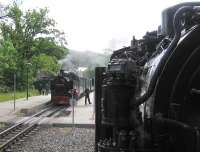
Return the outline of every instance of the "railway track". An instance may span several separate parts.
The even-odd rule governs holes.
[[[26,119],[25,119],[18,123],[12,126],[1,132],[0,133],[0,152],[9,151],[11,151],[10,148],[12,146],[16,143],[20,143],[20,140],[23,141],[23,138],[36,129],[43,118],[47,117],[51,117],[52,116],[56,113],[64,108],[63,106],[57,107],[50,106],[37,113]]]

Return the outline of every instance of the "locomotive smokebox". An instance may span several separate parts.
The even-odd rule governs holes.
[[[129,125],[129,119],[128,119],[130,114],[129,113],[129,103],[134,91],[134,87],[130,85],[127,85],[123,84],[123,81],[117,80],[116,80],[111,83],[106,84],[102,86],[102,123],[104,124],[121,127],[128,127]]]
[[[136,86],[136,82],[137,80],[135,75],[137,70],[135,62],[128,56],[130,54],[129,49],[125,48],[117,52],[112,56],[106,71],[103,75],[103,81],[101,87],[102,92],[101,95],[101,124],[110,131],[105,137],[105,141],[104,139],[98,143],[98,152],[117,151],[120,149],[125,152],[128,148],[129,138],[130,123],[129,118],[131,109],[130,102],[134,94]]]
[[[105,124],[114,126],[119,127],[127,127],[129,124],[129,110],[130,108],[129,103],[131,99],[134,94],[134,92],[136,81],[135,75],[136,65],[134,61],[129,58],[128,59],[124,57],[124,58],[121,56],[126,53],[126,49],[121,52],[118,54],[123,54],[119,57],[123,58],[116,60],[116,58],[114,55],[111,59],[106,72],[104,76],[104,78],[102,86],[102,97],[101,101],[102,117],[102,123]]]

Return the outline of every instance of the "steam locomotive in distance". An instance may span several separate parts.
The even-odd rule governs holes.
[[[200,59],[200,2],[190,2],[179,4],[164,10],[162,14],[162,24],[160,30],[148,33],[140,40],[133,39],[130,47],[123,48],[114,52],[107,67],[97,67],[95,73],[95,103],[96,115],[95,119],[96,123],[95,134],[95,151],[98,152],[200,152]]]
[[[72,94],[75,99],[78,99],[78,95],[79,97],[77,90],[75,89],[77,84],[78,84],[79,80],[78,76],[77,76],[73,73],[72,72],[68,73],[64,73],[63,69],[62,71],[61,69],[60,72],[51,82],[51,101],[56,105],[69,105],[70,103],[70,99],[72,96]]]

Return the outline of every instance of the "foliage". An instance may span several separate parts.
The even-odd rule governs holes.
[[[5,69],[3,70],[8,69],[15,70],[16,68],[16,58],[15,58],[17,54],[17,52],[15,48],[13,46],[12,42],[8,40],[6,40],[2,42],[2,47],[0,49],[0,69]]]
[[[1,86],[5,86],[0,88],[2,89],[0,90],[4,90],[6,91],[10,89],[8,88],[12,86],[12,84],[10,80],[11,78],[12,80],[11,75],[12,71],[15,71],[16,69],[16,65],[17,59],[16,61],[17,52],[15,48],[13,46],[12,42],[8,40],[4,41],[3,41],[1,45],[3,46],[0,49],[0,74],[1,72],[0,78],[0,82]]]
[[[55,21],[48,17],[48,8],[38,10],[34,9],[23,12],[17,4],[13,2],[13,5],[7,7],[6,12],[8,11],[7,18],[0,21],[1,40],[0,51],[0,87],[5,86],[10,88],[12,86],[8,83],[13,81],[13,72],[17,73],[18,79],[18,85],[22,90],[26,85],[27,68],[29,69],[29,79],[30,83],[40,74],[43,72],[45,74],[55,74],[59,68],[57,60],[61,59],[68,54],[68,50],[66,47],[65,33],[55,29]],[[29,65],[29,62],[31,66],[27,67]]]
[[[83,77],[90,78],[88,79],[93,78],[94,78],[95,74],[95,72],[94,68],[90,67],[88,67],[83,73]]]
[[[35,55],[39,55],[39,54],[43,53],[50,56],[56,57],[56,59],[61,59],[68,53],[68,49],[63,46],[58,45],[54,40],[53,38],[49,37],[38,37],[40,38],[36,38],[34,42],[32,50],[33,48]]]
[[[36,73],[33,74],[37,75],[37,74],[36,72],[37,72],[47,75],[54,75],[55,71],[59,71],[58,70],[60,66],[57,63],[57,61],[55,57],[50,56],[43,54],[38,55],[40,56],[35,56],[32,58],[33,68],[34,69],[39,69],[39,71],[33,71]]]

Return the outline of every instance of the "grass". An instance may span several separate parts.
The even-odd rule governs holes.
[[[5,124],[4,123],[0,123],[0,129],[5,127]]]
[[[12,92],[8,92],[10,93],[0,93],[0,102],[2,102],[12,100],[14,99],[14,93]],[[16,92],[16,99],[23,98],[27,97],[26,96],[26,91],[19,91],[21,92]],[[36,90],[30,90],[29,93],[29,97],[32,96],[39,95],[38,91]]]

